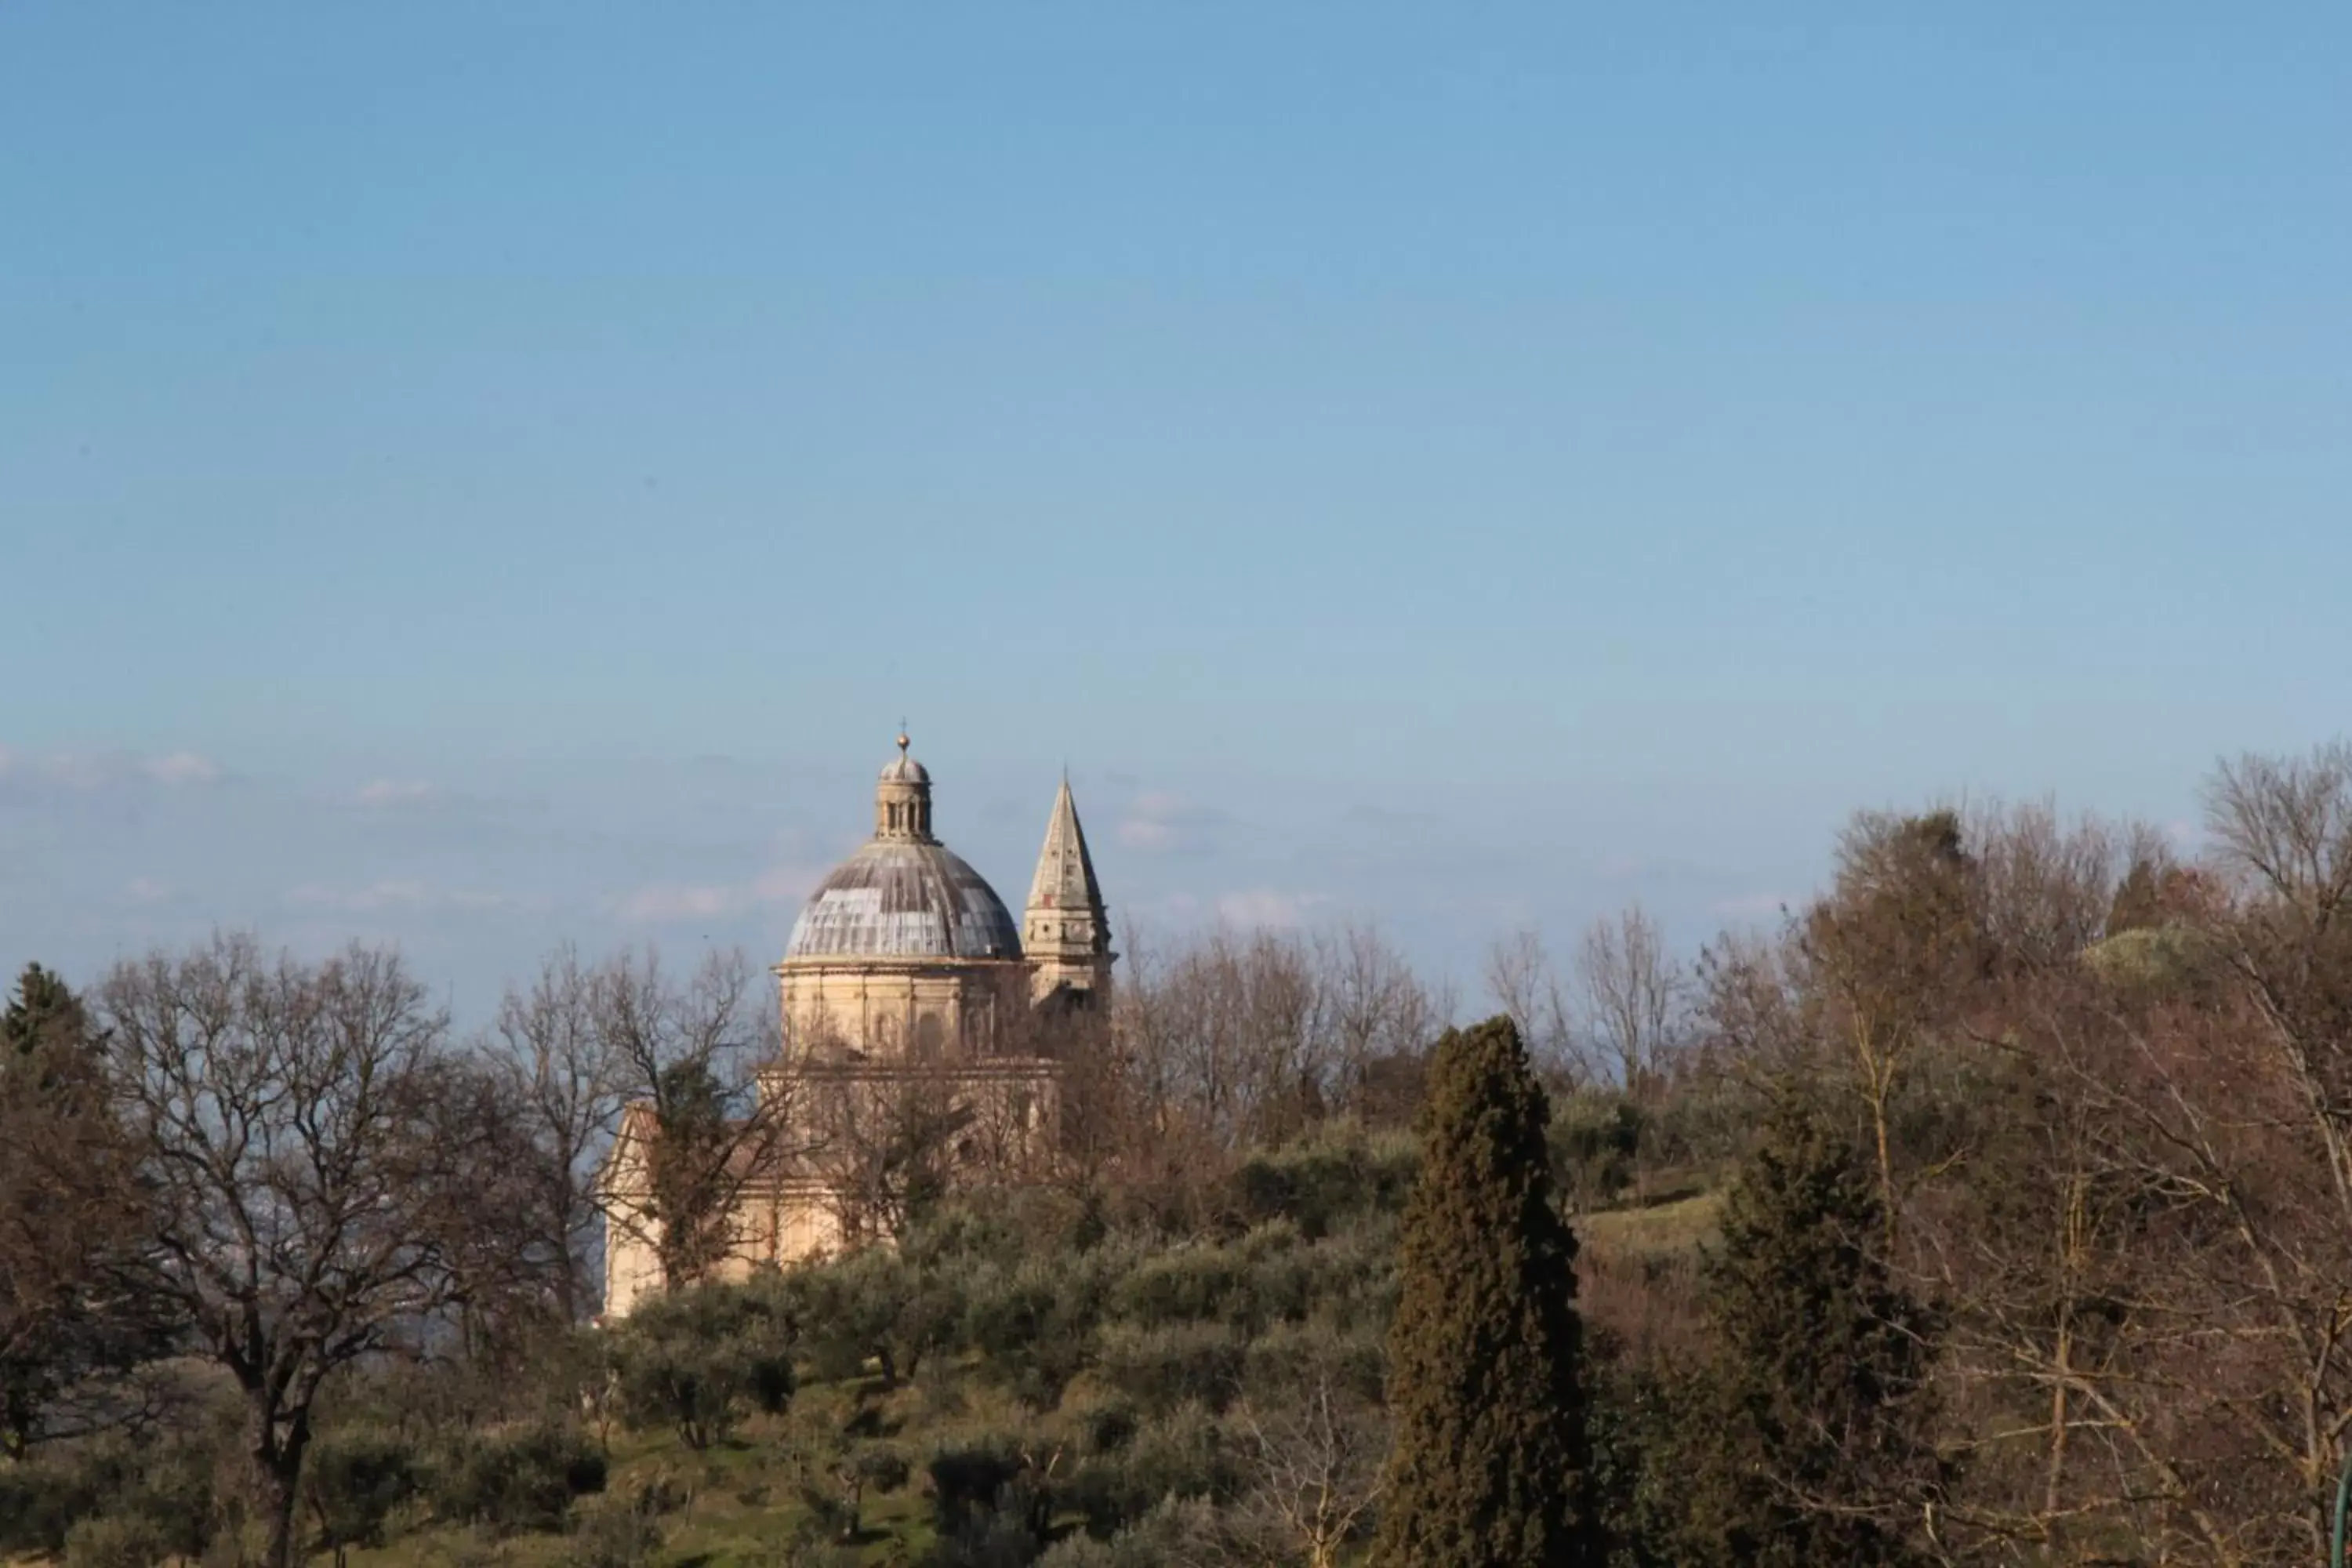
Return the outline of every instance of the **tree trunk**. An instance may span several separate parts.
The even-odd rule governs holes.
[[[295,1473],[284,1465],[265,1459],[257,1466],[262,1518],[268,1532],[264,1562],[265,1568],[292,1568],[296,1526],[297,1479]]]
[[[1880,1039],[1871,1023],[1858,1019],[1854,1026],[1854,1041],[1864,1080],[1864,1093],[1872,1121],[1876,1167],[1888,1258],[1895,1257],[1899,1235],[1899,1217],[1890,1142],[1889,1107],[1895,1083],[1896,1047],[1893,1038]]]
[[[268,1532],[263,1568],[293,1568],[298,1560],[295,1545],[298,1525],[299,1482],[307,1437],[307,1422],[299,1416],[283,1434],[268,1416],[257,1417],[250,1444],[261,1519]]]

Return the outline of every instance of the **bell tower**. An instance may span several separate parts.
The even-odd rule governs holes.
[[[1111,952],[1109,923],[1066,774],[1055,802],[1024,914],[1023,950],[1032,967],[1032,998],[1044,1002],[1061,991],[1071,1004],[1096,1008],[1108,1005],[1111,968],[1117,955]]]

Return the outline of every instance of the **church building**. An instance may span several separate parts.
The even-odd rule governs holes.
[[[984,877],[934,836],[931,777],[902,733],[876,785],[873,836],[820,881],[802,910],[777,966],[782,1036],[776,1058],[760,1076],[759,1136],[746,1139],[725,1186],[734,1198],[724,1276],[836,1252],[889,1228],[892,1189],[877,1173],[878,1146],[914,1119],[942,1131],[949,1163],[992,1164],[1042,1154],[1057,1131],[1060,1083],[1071,1052],[1098,1044],[1107,1026],[1113,962],[1108,919],[1068,781],[1060,783],[1020,925]],[[657,1124],[650,1105],[631,1106],[604,1166],[606,1317],[618,1317],[662,1280],[649,1164]]]

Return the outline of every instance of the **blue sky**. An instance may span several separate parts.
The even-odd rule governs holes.
[[[1488,942],[1523,924],[1557,935],[1640,897],[1687,943],[1812,886],[1849,809],[1997,794],[2179,822],[2218,754],[2300,748],[2344,730],[2352,518],[2352,13],[2338,5],[13,5],[0,9],[0,953],[75,972],[227,923],[310,949],[352,935],[400,942],[469,1015],[554,940],[780,949],[801,889],[866,830],[870,780],[903,713],[940,782],[939,826],[1017,904],[1066,761],[1113,900],[1145,926],[1375,917],[1428,966],[1471,983]]]

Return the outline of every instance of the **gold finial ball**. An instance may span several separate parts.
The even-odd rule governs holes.
[[[903,754],[908,748],[911,743],[908,735],[902,731],[897,737],[897,745]]]

